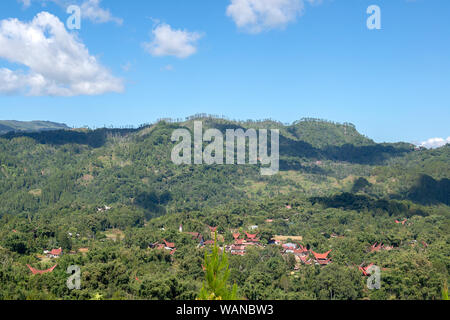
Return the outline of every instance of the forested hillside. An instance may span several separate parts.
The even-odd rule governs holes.
[[[26,122],[22,121],[0,120],[0,134],[4,134],[9,132],[20,131],[41,131],[54,130],[69,129],[65,124],[61,124],[47,121],[32,121]]]
[[[134,129],[63,130],[36,132],[10,132],[0,137],[0,299],[195,299],[200,292],[204,275],[202,267],[204,252],[213,236],[209,227],[217,227],[220,246],[233,244],[233,234],[258,234],[258,245],[248,247],[243,255],[230,255],[231,283],[237,283],[239,297],[243,299],[440,299],[448,281],[450,268],[450,145],[429,151],[406,143],[379,144],[360,134],[352,124],[339,124],[316,119],[303,119],[288,125],[272,121],[238,121],[203,116],[177,121],[161,121]],[[280,129],[280,172],[273,176],[260,176],[259,165],[176,165],[171,162],[172,132],[178,128],[193,129],[193,120],[202,120],[204,129],[275,128]],[[273,240],[276,236],[301,237],[298,243],[310,252],[322,253],[331,250],[327,264],[305,263]],[[381,289],[369,291],[362,268],[372,263],[381,268]],[[69,290],[66,286],[68,265],[81,266],[81,290]],[[58,265],[52,272],[33,275],[27,264],[40,271]],[[62,248],[63,254],[57,258],[43,251]]]

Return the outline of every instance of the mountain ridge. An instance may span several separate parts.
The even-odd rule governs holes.
[[[32,121],[3,120],[0,120],[0,134],[4,134],[10,132],[34,132],[66,129],[70,129],[66,124],[47,121],[36,120]]]

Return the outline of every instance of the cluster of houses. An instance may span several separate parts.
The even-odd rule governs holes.
[[[331,263],[331,260],[328,256],[331,250],[325,253],[318,253],[299,244],[287,241],[302,241],[302,236],[274,236],[269,243],[281,246],[283,255],[293,254],[298,262],[309,265],[313,263],[317,265],[327,265]],[[234,239],[232,244],[223,246],[224,250],[232,255],[243,256],[245,255],[249,247],[265,247],[261,243],[257,233],[251,233],[245,232],[242,234],[237,231],[232,231],[233,239]],[[183,226],[180,224],[179,232],[191,235],[194,240],[198,241],[198,248],[200,248],[214,244],[214,240],[206,240],[204,239],[202,234],[197,232],[183,232]],[[162,242],[153,243],[148,246],[152,249],[168,250],[172,256],[176,250],[175,243],[170,243],[164,239]],[[211,239],[215,237],[217,231],[217,227],[208,226],[211,233]],[[224,239],[222,235],[218,235],[217,238],[218,242],[224,242]],[[254,230],[257,228],[253,227],[248,229]],[[297,269],[299,268],[297,264]]]
[[[234,234],[233,232],[234,243],[230,245],[225,248],[226,252],[230,252],[233,255],[241,255],[241,256],[245,255],[247,247],[252,246],[257,246],[261,247],[260,240],[261,239],[257,238],[257,234],[250,234],[246,232],[244,237],[240,238],[241,234],[237,232],[235,232]]]
[[[305,247],[298,243],[288,242],[284,243],[280,238],[287,238],[295,241],[293,238],[301,239],[301,237],[285,237],[279,236],[275,238],[275,244],[281,244],[282,250],[283,255],[293,254],[295,258],[297,263],[294,270],[298,270],[301,263],[302,264],[309,265],[313,264],[320,265],[328,265],[333,261],[328,256],[332,250],[324,253],[318,253],[312,250]]]
[[[63,251],[62,248],[57,248],[59,249],[45,250],[44,249],[43,253],[47,258],[51,259],[55,259],[59,258],[63,255]],[[89,252],[89,248],[80,248],[79,247],[78,252],[85,254]],[[77,253],[76,251],[71,251],[67,254],[72,255],[73,255]]]
[[[318,265],[323,266],[331,264],[332,260],[329,256],[332,250],[322,253],[318,253],[311,249],[308,249],[299,243],[304,239],[300,236],[279,236],[272,237],[268,244],[273,244],[281,247],[283,255],[293,254],[297,263],[296,264],[294,270],[298,270],[301,264],[308,265]],[[240,232],[231,230],[234,241],[229,245],[223,245],[223,249],[232,255],[243,256],[245,255],[249,247],[265,247],[260,241],[257,233],[252,233],[244,232],[242,235]],[[200,232],[184,232],[186,234],[191,235],[193,239],[198,241],[198,248],[214,244],[214,240],[205,240]],[[169,250],[172,255],[176,251],[175,244],[163,240],[163,243],[156,243],[149,246],[155,248]],[[369,253],[383,250],[390,251],[395,247],[376,242],[368,248]],[[358,266],[365,276],[372,265],[365,266]],[[218,227],[209,227],[211,234],[211,239],[214,239]],[[224,243],[223,235],[217,235],[218,242]],[[404,226],[407,220],[400,221],[396,220],[395,222]],[[333,238],[344,238],[334,233],[330,236]],[[252,226],[247,230],[256,230],[258,226]],[[180,224],[179,232],[183,234],[183,227]],[[286,209],[290,209],[290,205],[286,205]],[[265,222],[273,222],[273,220],[269,219]],[[429,246],[425,243],[423,243],[424,247]]]

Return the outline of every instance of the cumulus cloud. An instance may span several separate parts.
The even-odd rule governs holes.
[[[203,35],[196,32],[190,32],[186,30],[172,29],[170,25],[163,23],[157,25],[153,28],[151,38],[152,36],[152,41],[143,44],[144,48],[153,56],[174,56],[180,58],[186,58],[196,53],[197,51],[197,42]]]
[[[304,0],[231,0],[231,2],[227,8],[226,14],[233,19],[238,28],[251,33],[258,33],[266,30],[283,28],[288,24],[295,21],[303,12],[304,8]],[[305,0],[311,4],[319,4],[323,0]]]
[[[420,146],[427,148],[438,148],[450,143],[450,137],[446,138],[448,139],[440,138],[431,138],[421,143]]]
[[[87,19],[95,23],[102,23],[113,22],[119,25],[123,24],[123,19],[113,16],[110,10],[102,8],[100,5],[102,0],[17,0],[22,4],[24,8],[28,8],[31,4],[31,2],[41,3],[44,7],[48,2],[52,2],[60,6],[65,9],[71,5],[76,5],[80,6],[82,18]]]
[[[83,18],[87,18],[95,23],[99,23],[114,22],[120,25],[123,23],[123,20],[119,18],[113,16],[109,10],[101,8],[100,5],[101,0],[85,0],[81,5],[81,14]]]
[[[124,88],[122,80],[113,76],[110,71],[101,65],[95,57],[90,55],[84,44],[73,33],[68,33],[63,23],[55,16],[47,12],[41,12],[30,22],[22,22],[17,19],[0,20],[0,57],[11,63],[20,65],[25,69],[11,70],[4,67],[0,69],[0,93],[9,94],[22,93],[28,95],[41,96],[45,95],[58,96],[97,95],[109,92],[122,92]]]

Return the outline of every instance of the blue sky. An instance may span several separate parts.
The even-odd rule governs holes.
[[[166,117],[179,118],[199,113],[224,115],[234,119],[273,119],[289,123],[304,117],[316,117],[341,122],[353,122],[360,132],[378,141],[397,141],[420,142],[437,137],[445,139],[449,136],[450,100],[450,2],[446,0],[254,0],[157,0],[146,1],[90,0],[5,0],[0,2],[0,55],[0,108],[0,119],[57,121],[76,127],[87,125],[91,127],[137,125]],[[50,13],[39,18],[41,24],[57,28],[58,19],[64,24],[67,19],[66,6],[73,3],[82,7],[81,30],[65,30],[50,47],[46,43],[27,44],[24,26],[33,27],[31,22],[41,11]],[[368,5],[378,5],[381,10],[381,30],[369,30],[366,25]],[[240,4],[273,1],[276,8],[254,9],[257,20],[251,20]],[[75,62],[48,64],[63,53],[68,54]],[[66,38],[76,45],[75,53],[66,53]],[[6,34],[14,27],[14,38]],[[34,83],[38,74],[40,86]],[[9,18],[19,19],[6,24]]]

